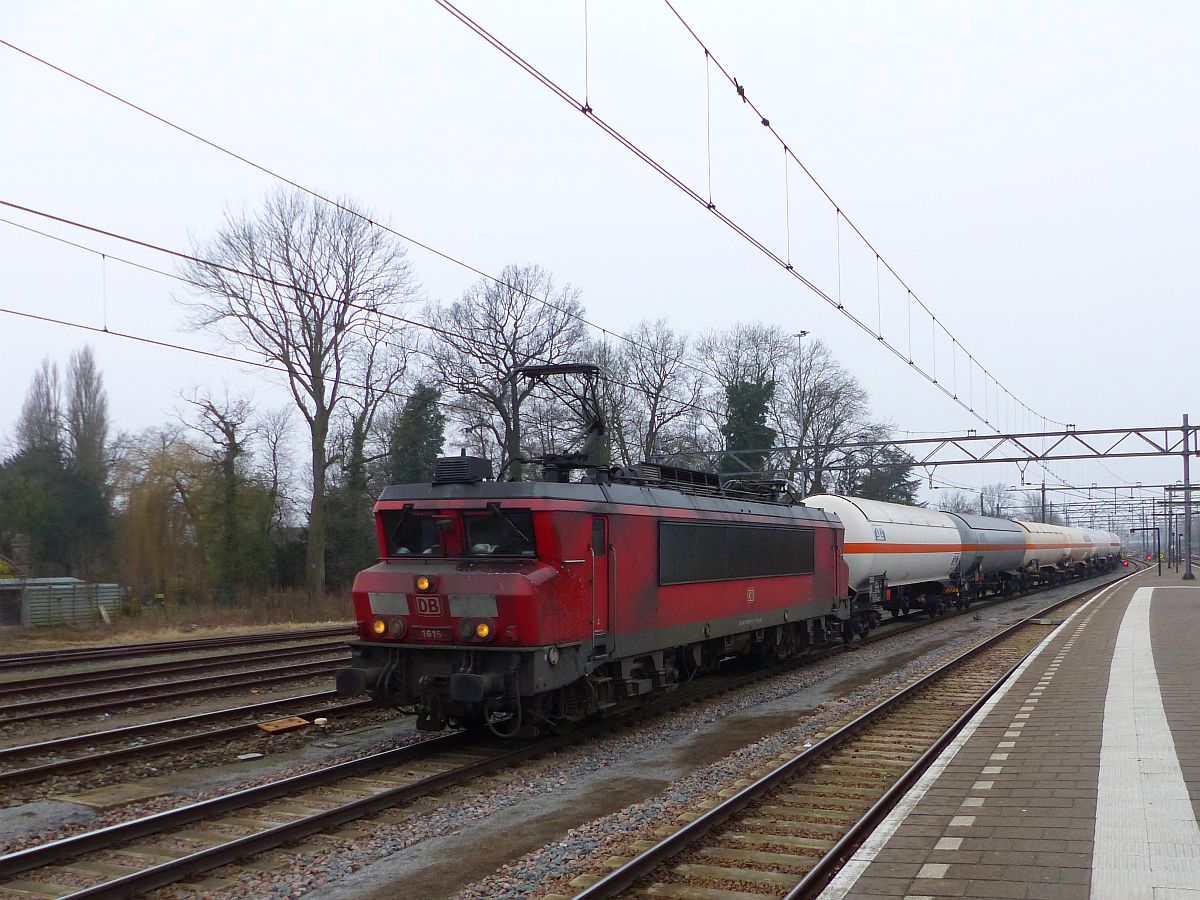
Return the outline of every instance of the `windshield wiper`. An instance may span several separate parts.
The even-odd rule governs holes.
[[[526,535],[502,510],[498,502],[491,502],[486,505],[489,512],[501,518],[522,540],[527,546],[532,547],[533,543],[532,538]]]

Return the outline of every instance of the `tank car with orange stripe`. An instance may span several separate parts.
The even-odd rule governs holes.
[[[1016,586],[1023,591],[1034,584],[1059,584],[1071,578],[1083,577],[1115,568],[1120,560],[1121,541],[1119,537],[1111,532],[1045,523],[1014,520],[1013,524],[1022,530],[1025,540],[1025,551],[1016,570]]]
[[[1019,588],[1019,570],[1026,548],[1024,532],[1016,523],[1006,519],[963,513],[946,512],[958,527],[962,544],[962,555],[958,571],[952,577],[947,591],[959,608],[967,607],[975,600],[991,594],[1009,595]]]
[[[943,611],[950,599],[946,590],[959,576],[962,561],[963,543],[958,524],[949,514],[937,510],[837,495],[815,495],[804,500],[806,506],[838,515],[845,529],[844,553],[849,573],[849,589],[854,598],[856,619],[862,621],[862,604],[881,606],[896,616],[920,608],[933,615]]]

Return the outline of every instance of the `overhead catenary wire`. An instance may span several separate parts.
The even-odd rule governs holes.
[[[862,330],[873,337],[879,337],[868,323],[845,307],[839,298],[834,298],[797,270],[762,241],[717,207],[612,125],[592,111],[586,111],[587,118],[693,200],[704,206],[724,224],[823,300],[835,308]],[[576,110],[584,111],[584,105],[569,92],[448,0],[435,0],[439,5]],[[948,388],[937,380],[936,376],[914,362],[912,367],[936,388],[986,424],[985,419],[956,398]],[[907,364],[907,357],[896,347],[884,339],[878,342]],[[846,217],[835,204],[840,235],[840,220]],[[946,331],[945,326],[933,317],[934,327]],[[713,63],[728,77],[715,58]],[[988,371],[980,364],[981,371]]]
[[[221,144],[185,127],[36,54],[0,37],[0,44],[116,102],[214,150],[311,197],[357,218],[437,257],[477,276],[572,318],[608,337],[644,350],[651,349],[640,344],[628,335],[621,334],[546,299],[527,292],[447,252],[371,217],[291,178],[272,168],[249,158]],[[676,357],[674,361],[699,374],[709,374],[703,369]]]
[[[807,165],[794,152],[778,130],[747,94],[745,88],[724,66],[670,0],[663,0],[666,6],[705,54],[707,64],[716,65],[720,73],[736,91],[739,98],[753,113],[779,144],[784,154],[786,176],[786,160],[791,158],[818,190],[835,209],[839,218],[839,248],[838,252],[839,302],[841,299],[840,219],[845,218],[847,223],[868,249],[875,254],[877,267],[881,263],[905,290],[909,298],[909,363],[912,364],[911,340],[911,302],[914,298],[933,321],[934,354],[936,352],[936,330],[939,326],[950,340],[955,383],[952,397],[957,400],[955,347],[961,348],[969,361],[978,365],[984,377],[984,387],[986,392],[986,379],[990,377],[997,389],[1002,390],[1031,417],[1036,418],[1041,415],[1014,394],[995,377],[993,373],[980,363],[946,327],[867,238],[854,221],[847,217],[841,207]],[[1118,480],[1124,480],[1101,461],[1100,467]],[[1043,416],[1043,420],[1064,427],[1069,427],[1068,423]],[[790,231],[788,257],[790,262]]]
[[[740,83],[726,68],[670,0],[662,0],[670,11],[702,50],[705,55],[735,90],[739,99],[751,110],[762,126],[766,129],[824,197],[837,211],[863,243],[876,257],[901,286],[911,293],[921,307],[949,338],[962,345],[937,317],[932,310],[906,282],[835,200],[830,193],[804,162],[796,155],[771,121],[747,94],[744,84]],[[1000,383],[990,371],[980,363],[981,370],[999,386]],[[1055,424],[1064,426],[1068,423],[1049,419]],[[1032,408],[1022,403],[1032,413]],[[447,4],[441,0],[437,1],[442,5]]]
[[[529,295],[512,285],[446,252],[380,222],[276,171],[180,125],[0,37],[0,44],[66,77],[221,153],[323,202],[333,206],[434,255],[490,281],[572,317],[605,335],[643,349],[647,349],[627,335],[620,334],[535,295]],[[698,202],[703,203],[729,227],[788,271],[804,285],[837,308],[864,331],[871,332],[869,326],[795,270],[789,261],[780,258],[726,215],[718,211],[710,199],[706,202],[669,171],[614,129],[594,115],[586,100],[582,106],[569,94],[528,64],[520,61],[523,67],[570,104],[583,110],[593,121],[645,162]],[[957,396],[915,364],[911,363],[916,370],[948,396],[958,402]],[[705,375],[710,373],[679,358],[674,360],[684,367]],[[512,52],[485,32],[482,36],[507,55]],[[399,321],[424,327],[429,325],[396,316]],[[887,344],[889,350],[900,359],[905,358],[896,348]],[[439,0],[439,4],[453,12],[457,12],[452,5]],[[712,59],[724,76],[730,77],[717,60]],[[795,155],[784,145],[785,155],[795,159]],[[838,230],[843,213],[838,209]],[[975,412],[960,401],[959,405],[971,412]],[[733,81],[745,99],[740,85]],[[713,416],[713,410],[702,410]],[[945,328],[935,320],[935,326]]]
[[[873,337],[897,358],[908,364],[927,381],[962,408],[987,425],[991,423],[937,379],[936,374],[909,360],[899,348],[876,333],[864,319],[849,310],[841,300],[840,223],[845,216],[832,198],[826,195],[834,206],[838,224],[839,244],[839,297],[835,299],[768,246],[700,193],[612,125],[583,104],[572,94],[448,0],[434,0],[444,9],[566,103],[585,114],[589,120],[695,202],[703,206],[740,237],[823,300],[841,313],[861,330]],[[954,337],[923,303],[915,298],[930,315],[935,337],[938,327],[950,337]],[[713,59],[719,70],[728,77],[745,100],[744,88],[729,76],[717,60]],[[994,381],[994,376],[968,352],[968,356]],[[874,248],[850,222],[853,229],[874,253]],[[888,265],[888,269],[907,290],[908,286]],[[1045,465],[1039,462],[1039,466],[1056,478]],[[762,123],[770,128],[769,122],[764,118]]]

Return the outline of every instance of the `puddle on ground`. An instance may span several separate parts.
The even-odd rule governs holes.
[[[613,777],[598,782],[575,796],[566,805],[559,799],[541,815],[518,819],[497,815],[481,831],[472,829],[462,838],[464,846],[450,850],[440,848],[442,858],[470,859],[470,866],[449,867],[439,862],[403,874],[404,896],[435,899],[452,897],[462,888],[480,877],[553,841],[560,840],[570,829],[610,814],[659,793],[669,785],[670,778]],[[394,884],[376,891],[365,890],[361,896],[365,898],[391,898],[396,896]]]
[[[797,725],[803,719],[813,714],[816,710],[812,708],[804,708],[783,714],[770,714],[756,715],[745,713],[722,719],[697,735],[697,739],[675,753],[675,764],[681,768],[690,770],[704,766],[723,758],[740,748],[755,742],[763,737]]]
[[[867,684],[900,668],[909,662],[924,656],[930,651],[928,646],[912,647],[902,652],[893,653],[869,667],[849,674],[844,678],[831,684],[827,689],[832,696],[843,696]]]

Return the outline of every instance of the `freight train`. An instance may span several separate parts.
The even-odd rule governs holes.
[[[1005,595],[1119,566],[1121,543],[1113,533],[917,508],[845,496],[817,495],[798,502],[780,484],[726,481],[713,474],[652,464],[622,469],[591,468],[585,482],[573,481],[549,465],[550,481],[493,481],[490,462],[463,455],[439,460],[432,483],[386,487],[375,509],[381,562],[359,574],[352,590],[358,630],[350,667],[339,671],[336,684],[343,695],[369,694],[378,704],[415,711],[420,729],[484,725],[505,736],[554,729],[640,703],[738,655],[777,660],[866,633],[886,616],[918,611],[933,616],[991,594]]]

